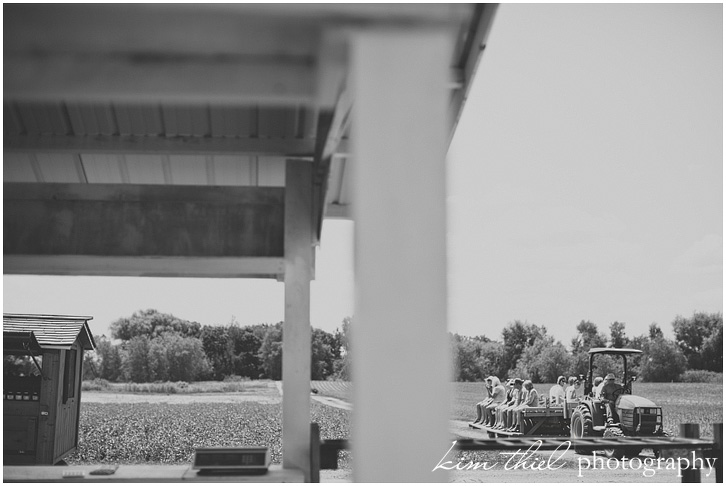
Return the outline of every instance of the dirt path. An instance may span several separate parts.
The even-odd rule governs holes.
[[[450,482],[506,482],[525,483],[538,482],[561,483],[595,483],[604,482],[627,483],[680,483],[677,470],[669,469],[662,463],[660,470],[656,467],[649,468],[643,463],[651,457],[643,455],[629,463],[617,463],[613,460],[609,464],[606,457],[598,453],[594,459],[592,455],[579,455],[572,450],[563,453],[547,451],[535,453],[531,459],[518,465],[516,459],[507,463],[511,456],[500,454],[500,458],[491,470],[470,470],[452,471]],[[450,424],[450,430],[455,437],[471,439],[485,439],[487,435],[469,427],[468,422],[452,420]],[[715,470],[708,477],[709,469],[703,469],[701,481],[707,483],[715,483]],[[540,462],[550,460],[550,469]],[[543,465],[542,470],[537,470],[538,462]],[[588,464],[595,464],[597,460],[597,466],[590,468]],[[465,462],[461,467],[467,466]]]
[[[81,402],[112,403],[165,403],[174,404],[197,403],[229,403],[254,402],[269,404],[281,403],[281,394],[272,382],[267,387],[256,386],[248,391],[229,393],[210,393],[176,394],[134,393],[122,393],[95,391],[83,391],[81,398]]]

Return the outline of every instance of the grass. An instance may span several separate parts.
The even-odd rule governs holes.
[[[271,381],[259,380],[255,381],[247,380],[194,382],[192,383],[182,382],[136,383],[112,383],[105,380],[82,381],[82,391],[97,391],[117,393],[166,394],[224,393],[253,392],[260,389],[269,387]]]

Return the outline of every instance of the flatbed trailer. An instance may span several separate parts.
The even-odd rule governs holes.
[[[569,421],[565,416],[565,406],[549,406],[549,400],[545,398],[539,407],[527,407],[521,411],[523,419],[523,432],[514,432],[500,429],[473,422],[469,424],[469,427],[486,433],[490,438],[505,437],[540,436],[570,436]],[[568,404],[568,412],[575,405]]]

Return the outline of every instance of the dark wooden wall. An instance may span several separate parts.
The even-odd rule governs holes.
[[[72,255],[222,257],[270,257],[283,255],[284,189],[271,187],[242,187],[148,186],[89,184],[51,184],[39,185],[4,183],[4,255]]]

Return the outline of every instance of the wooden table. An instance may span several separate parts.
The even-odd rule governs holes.
[[[82,482],[173,482],[189,481],[194,482],[277,483],[295,482],[300,483],[305,481],[303,471],[295,469],[284,469],[279,465],[272,465],[266,474],[258,475],[198,475],[196,471],[192,471],[188,465],[169,466],[149,465],[120,465],[113,475],[91,475],[90,472],[104,467],[103,465],[87,465],[85,466],[3,466],[3,482],[67,482],[71,483]],[[69,472],[84,473],[80,476],[64,477],[63,474]]]

